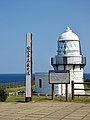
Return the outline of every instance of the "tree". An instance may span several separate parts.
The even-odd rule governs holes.
[[[0,86],[0,100],[1,102],[5,102],[8,96],[8,92],[5,87]]]

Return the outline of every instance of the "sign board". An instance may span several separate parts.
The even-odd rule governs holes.
[[[69,70],[49,70],[49,83],[52,84],[69,84],[70,82],[70,77]]]

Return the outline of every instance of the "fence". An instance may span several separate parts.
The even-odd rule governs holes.
[[[72,100],[74,100],[74,96],[90,96],[90,94],[74,94],[74,91],[77,90],[90,90],[90,88],[83,88],[85,89],[81,88],[74,88],[74,85],[77,84],[90,84],[90,82],[84,82],[80,83],[82,82],[77,82],[71,81],[72,91]]]

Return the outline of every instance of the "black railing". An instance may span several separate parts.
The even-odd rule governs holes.
[[[57,57],[51,58],[51,64],[53,65],[57,65],[61,64],[59,65],[66,64],[64,65],[69,64],[73,64],[86,65],[86,57],[82,57],[74,56],[65,56],[67,57],[63,56],[65,57],[61,57],[55,56]]]
[[[74,85],[77,84],[90,84],[90,82],[84,82],[80,83],[82,82],[77,82],[71,81],[72,91],[72,100],[74,100],[74,96],[90,96],[90,94],[75,94],[74,91],[77,90],[90,90],[90,88],[83,88],[85,89],[81,88],[74,88]]]

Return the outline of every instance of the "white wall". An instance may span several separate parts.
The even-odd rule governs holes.
[[[47,95],[51,95],[52,91],[51,93],[52,86],[51,88],[51,84],[49,84],[49,74],[47,73],[46,73],[39,72],[35,73],[35,92],[38,93],[46,95],[47,93]],[[40,89],[39,83],[39,79],[43,80],[42,81],[42,85]]]
[[[79,70],[81,69],[78,68],[74,70],[70,70],[70,81],[79,82],[83,82],[83,69]],[[83,90],[75,90],[75,94],[85,94],[85,91]],[[84,85],[82,84],[77,84],[76,83],[75,88],[80,88],[84,89]],[[70,85],[70,90],[71,90],[71,86]],[[70,91],[70,92],[71,92],[71,91]]]

